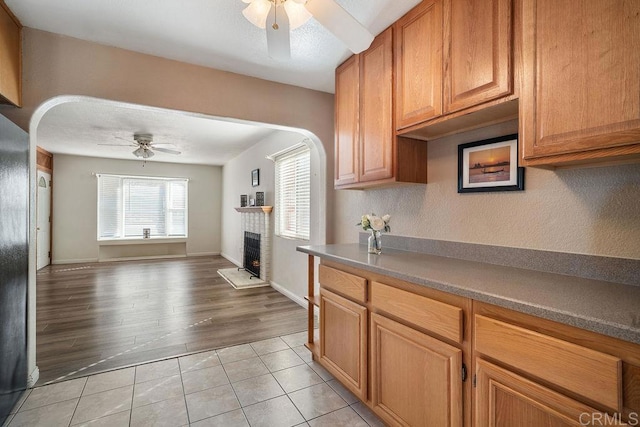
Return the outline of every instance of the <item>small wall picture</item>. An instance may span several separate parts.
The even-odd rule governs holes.
[[[264,192],[256,192],[256,206],[264,206],[265,201],[264,198]]]
[[[252,186],[255,187],[259,186],[259,169],[253,169],[251,173],[251,178]]]
[[[524,191],[524,168],[518,166],[518,135],[515,134],[464,144],[458,146],[458,193],[500,191]]]
[[[248,202],[248,196],[246,195],[241,195],[240,198],[240,207],[246,207]]]

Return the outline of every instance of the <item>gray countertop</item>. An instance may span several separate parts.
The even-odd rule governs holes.
[[[393,277],[420,285],[499,306],[640,344],[640,287],[558,274],[457,259],[387,248],[382,255],[369,255],[365,246],[357,244],[338,244],[334,245],[300,246],[298,251],[365,270]]]

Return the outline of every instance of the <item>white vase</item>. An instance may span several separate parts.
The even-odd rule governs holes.
[[[371,234],[368,238],[368,253],[373,254],[381,254],[382,248],[382,244],[381,240],[382,232],[378,231],[371,230]]]

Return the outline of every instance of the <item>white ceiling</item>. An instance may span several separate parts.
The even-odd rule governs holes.
[[[41,119],[37,131],[38,145],[53,153],[132,160],[138,159],[131,153],[136,149],[133,145],[133,135],[137,133],[152,133],[154,143],[161,143],[160,147],[180,151],[180,156],[157,152],[150,161],[196,164],[222,165],[231,159],[274,132],[284,132],[262,126],[228,121],[202,115],[114,102],[91,100],[65,103],[54,106]],[[122,144],[117,146],[100,144]],[[301,133],[300,140],[305,137]]]
[[[241,13],[246,3],[238,0],[7,0],[5,2],[24,26],[112,46],[274,81],[334,93],[334,69],[351,54],[343,44],[313,19],[291,33],[292,58],[287,61],[275,61],[268,57],[265,32],[249,23]],[[98,145],[132,141],[134,133],[152,133],[156,143],[173,143],[162,147],[182,151],[178,156],[157,152],[151,161],[221,165],[274,131],[261,125],[226,121],[216,118],[116,103],[77,102],[58,105],[47,112],[39,124],[37,144],[51,152],[87,156],[134,159],[131,153],[135,147]],[[374,34],[379,33],[417,4],[421,0],[334,0]]]

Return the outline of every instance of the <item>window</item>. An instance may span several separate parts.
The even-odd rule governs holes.
[[[98,178],[98,240],[143,238],[143,229],[149,228],[151,237],[187,237],[187,220],[188,180],[181,178],[138,177],[100,174]]]
[[[303,143],[272,157],[275,161],[275,179],[276,183],[275,196],[275,232],[278,236],[298,239],[309,240],[310,234],[310,148]]]

